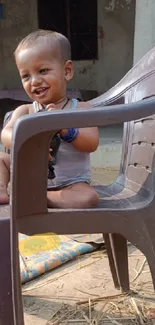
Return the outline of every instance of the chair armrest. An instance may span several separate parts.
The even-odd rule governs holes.
[[[16,143],[16,150],[18,150],[25,141],[29,138],[38,134],[46,132],[51,132],[52,137],[58,130],[66,128],[82,127],[105,126],[112,125],[143,118],[151,115],[155,114],[155,99],[152,98],[129,104],[114,105],[108,106],[97,106],[87,109],[77,109],[73,111],[69,110],[60,111],[46,112],[41,114],[37,114],[27,115],[20,118],[16,121],[13,131],[13,135],[12,146]],[[18,141],[15,140],[18,139]],[[18,148],[17,147],[18,142]]]

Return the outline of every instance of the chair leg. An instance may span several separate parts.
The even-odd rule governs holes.
[[[150,270],[151,273],[154,290],[155,292],[155,223],[152,222],[148,220],[147,221],[144,228],[143,223],[142,224],[143,228],[138,227],[140,228],[139,232],[141,235],[142,236],[137,236],[137,233],[136,233],[132,231],[132,235],[129,239],[145,256],[147,260]]]
[[[0,324],[3,325],[15,325],[13,313],[12,291],[11,267],[10,245],[10,220],[8,219],[1,219],[0,222]]]
[[[129,278],[128,261],[128,257],[127,242],[126,238],[119,234],[110,234],[111,249],[112,249],[114,261],[115,263],[116,271],[119,281],[120,286],[122,290],[122,292],[128,292],[130,289]]]
[[[147,263],[148,262],[151,274],[152,280],[154,290],[155,292],[155,261],[153,261],[154,257],[152,260],[152,257],[148,258],[148,255],[145,255],[147,259]]]
[[[110,268],[112,275],[113,280],[115,288],[120,289],[120,284],[116,268],[113,254],[113,250],[112,249],[110,235],[107,233],[103,233],[103,237],[104,239],[105,245],[107,252],[109,263]]]
[[[12,297],[14,312],[14,317],[16,321],[15,325],[24,325],[23,305],[22,302],[21,282],[20,273],[19,253],[18,240],[18,234],[16,230],[16,224],[11,223],[11,256],[12,280]]]

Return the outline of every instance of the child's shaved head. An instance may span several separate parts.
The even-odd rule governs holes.
[[[53,31],[47,30],[41,30],[41,29],[31,33],[22,40],[18,45],[15,51],[15,59],[17,54],[20,50],[21,50],[27,47],[32,46],[39,42],[41,44],[42,41],[45,41],[49,44],[47,45],[51,45],[51,49],[56,48],[54,49],[59,49],[59,51],[61,58],[64,62],[68,60],[71,60],[71,48],[69,40],[63,35],[59,33]]]

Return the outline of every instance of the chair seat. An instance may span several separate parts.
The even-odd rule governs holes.
[[[148,200],[146,199],[142,196],[127,188],[125,188],[121,185],[117,183],[113,183],[112,185],[107,186],[97,185],[93,186],[98,193],[99,195],[99,204],[98,208],[101,209],[117,209],[121,210],[123,209],[125,210],[131,208],[136,208],[143,207],[148,204]],[[0,205],[0,219],[6,218],[6,217],[10,218],[10,206],[8,205]],[[52,209],[49,209],[50,212],[52,212]]]
[[[10,218],[10,208],[9,204],[5,204],[7,205],[0,205],[0,218],[2,221],[3,217],[4,219],[9,218]]]
[[[124,210],[132,208],[139,209],[137,208],[143,207],[148,204],[148,200],[142,196],[129,189],[124,187],[117,183],[113,183],[112,185],[108,186],[96,185],[98,186],[93,186],[98,193],[99,195],[99,204],[98,208],[103,209],[113,209]]]

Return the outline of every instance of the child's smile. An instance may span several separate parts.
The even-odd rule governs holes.
[[[49,89],[49,87],[39,87],[33,90],[34,95],[38,98],[38,100],[45,97],[46,96]]]

